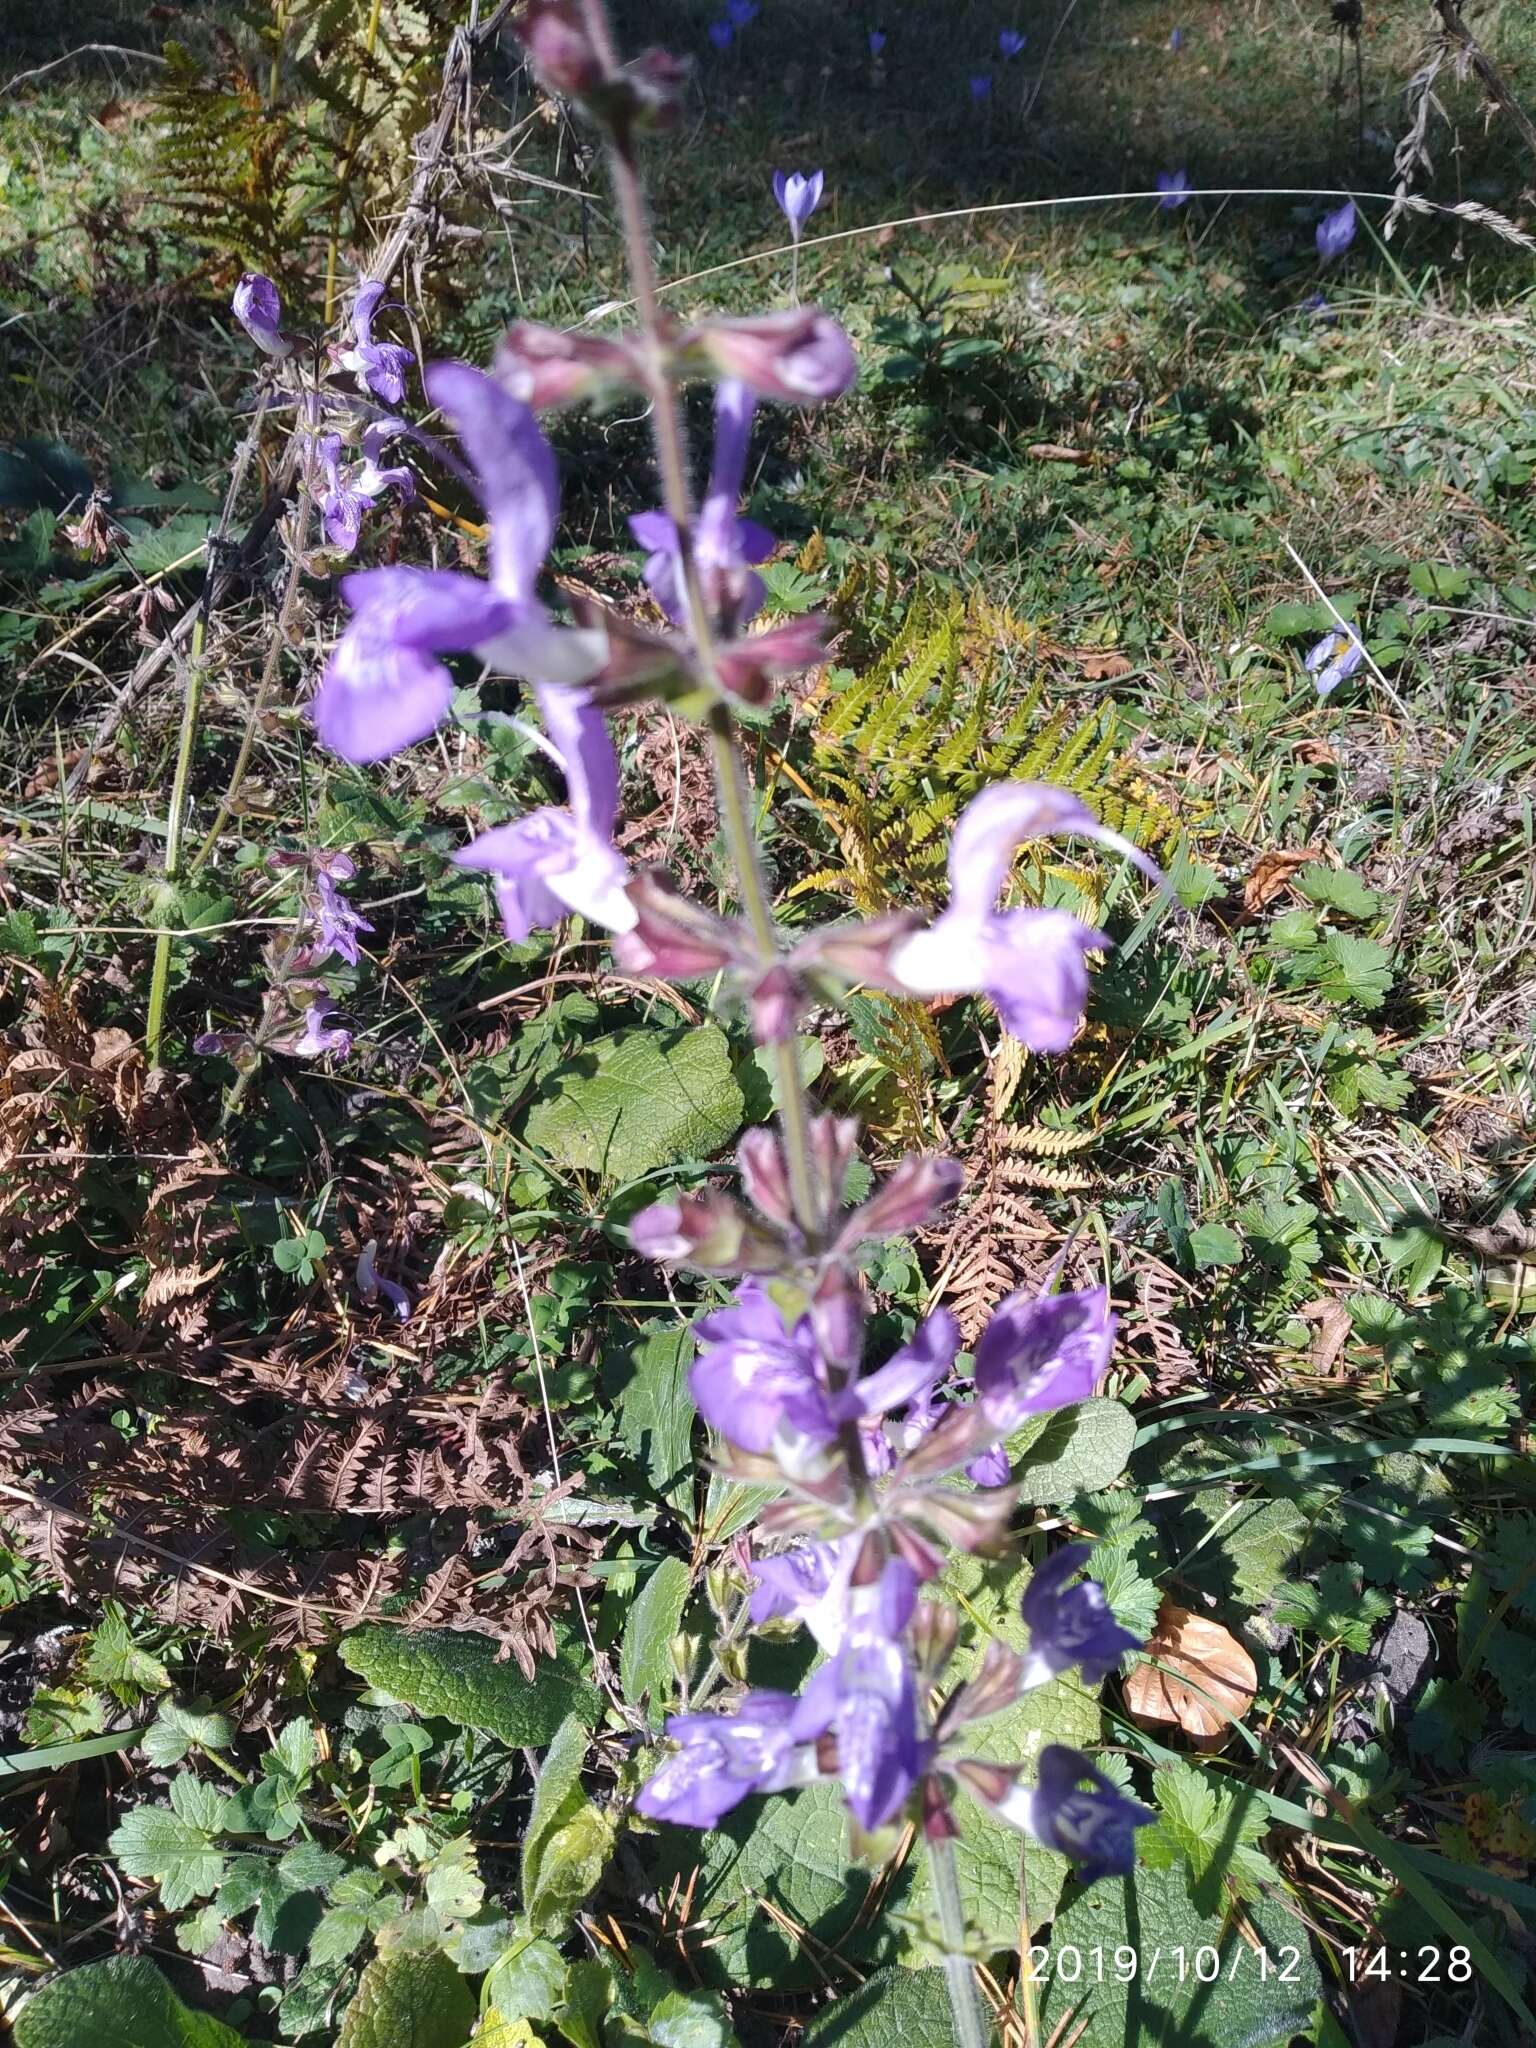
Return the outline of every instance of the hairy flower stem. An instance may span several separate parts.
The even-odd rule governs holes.
[[[952,1840],[947,1837],[927,1838],[926,1845],[932,1889],[945,1951],[943,1961],[957,2048],[987,2048],[992,2032],[985,2020],[972,1964],[965,1954],[966,1925]]]
[[[735,726],[718,684],[715,667],[713,626],[697,573],[693,549],[693,506],[688,482],[686,438],[677,393],[665,365],[665,343],[646,203],[630,137],[610,132],[608,153],[641,331],[646,340],[653,433],[665,507],[675,525],[689,628],[701,669],[720,697],[708,721],[723,830],[737,875],[740,900],[764,972],[778,962],[776,928],[751,821]],[[791,1194],[798,1222],[810,1246],[818,1242],[825,1222],[811,1152],[809,1116],[793,1041],[774,1043],[770,1049]],[[584,0],[584,13],[593,42],[607,63],[614,63],[613,44],[602,0]]]

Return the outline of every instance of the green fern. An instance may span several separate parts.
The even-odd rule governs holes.
[[[1122,760],[1122,732],[1112,706],[1076,719],[1066,707],[1049,710],[1039,674],[1021,690],[1013,652],[1027,655],[1035,635],[1010,616],[948,598],[919,597],[884,634],[863,632],[869,663],[856,673],[837,672],[820,701],[804,776],[837,843],[837,857],[797,883],[794,895],[831,894],[868,916],[899,904],[935,905],[945,894],[944,868],[950,829],[964,804],[985,785],[1004,778],[1048,780],[1073,790],[1110,826],[1142,844],[1156,846],[1172,839],[1176,822]],[[839,620],[856,646],[861,638],[855,619],[872,585],[867,576],[838,595]],[[1092,882],[1077,870],[1065,870],[1091,896]]]

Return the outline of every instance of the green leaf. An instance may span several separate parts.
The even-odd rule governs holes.
[[[1464,566],[1436,563],[1417,563],[1410,568],[1408,581],[1415,592],[1426,598],[1442,600],[1452,599],[1466,595],[1472,587],[1472,572]]]
[[[159,1882],[162,1904],[172,1912],[215,1891],[225,1870],[225,1857],[214,1844],[224,1801],[220,1793],[183,1773],[170,1786],[171,1807],[141,1806],[129,1812],[108,1839],[107,1847],[128,1876]]]
[[[139,1647],[134,1641],[123,1609],[109,1602],[91,1638],[91,1644],[82,1666],[85,1677],[106,1687],[125,1704],[133,1705],[146,1693],[169,1689],[170,1677],[164,1662]]]
[[[736,2048],[736,2040],[721,2002],[714,1993],[674,1991],[666,1994],[650,2011],[647,2029],[649,2040],[659,2048]]]
[[[1221,1917],[1235,1900],[1258,1899],[1275,1875],[1267,1859],[1253,1849],[1270,1824],[1266,1807],[1250,1793],[1229,1786],[1213,1773],[1179,1760],[1155,1773],[1153,1784],[1160,1817],[1156,1825],[1137,1832],[1138,1853],[1147,1864],[1164,1870],[1182,1862],[1191,1873],[1191,1901],[1201,1913]]]
[[[356,1994],[347,2007],[335,2048],[466,2048],[474,2023],[476,2006],[456,1967],[438,1950],[399,1950],[375,1957],[362,1975]]]
[[[143,1958],[116,1957],[68,1972],[29,1999],[15,2022],[15,2048],[140,2048],[243,2048],[243,2037],[213,2017],[190,2010],[179,1999],[155,1965]]]
[[[556,1732],[539,1767],[529,1819],[524,1832],[521,1859],[521,1881],[524,1903],[529,1903],[537,1889],[538,1862],[543,1845],[551,1833],[572,1816],[586,1800],[580,1780],[589,1742],[589,1725],[579,1715],[571,1715]]]
[[[684,1559],[667,1556],[651,1574],[630,1610],[623,1634],[620,1662],[621,1689],[626,1703],[637,1708],[648,1702],[652,1727],[659,1727],[677,1680],[670,1652],[691,1587],[691,1574]]]
[[[615,1404],[618,1435],[625,1448],[644,1463],[654,1491],[677,1508],[690,1513],[696,1473],[691,1447],[696,1413],[686,1382],[693,1351],[691,1328],[670,1320],[643,1323],[633,1337],[609,1352],[604,1365],[604,1390]]]
[[[1389,1597],[1374,1590],[1362,1592],[1354,1565],[1337,1561],[1322,1568],[1315,1585],[1299,1584],[1280,1587],[1273,1610],[1273,1619],[1285,1626],[1304,1629],[1330,1644],[1339,1643],[1361,1654],[1368,1649],[1375,1625],[1392,1609]]]
[[[1060,1505],[1080,1492],[1096,1492],[1108,1486],[1124,1470],[1135,1441],[1136,1425],[1129,1411],[1118,1401],[1097,1397],[1033,1420],[1008,1440],[1022,1505]]]
[[[482,1987],[482,2010],[493,2010],[511,2022],[526,2018],[539,2021],[551,2019],[564,1999],[568,1965],[552,1942],[533,1938],[508,1952],[493,1966]]]
[[[595,1726],[601,1698],[568,1649],[539,1664],[530,1682],[512,1660],[498,1661],[495,1640],[468,1632],[444,1630],[411,1632],[374,1624],[354,1632],[339,1645],[343,1662],[372,1687],[424,1714],[488,1731],[513,1748],[548,1743],[572,1712]]]
[[[1392,986],[1393,978],[1390,951],[1376,942],[1331,929],[1324,936],[1323,945],[1327,964],[1313,976],[1320,992],[1338,1001],[1352,1000],[1365,1010],[1381,1008]]]
[[[709,1025],[667,1032],[627,1031],[589,1042],[579,1059],[556,1072],[549,1092],[529,1108],[523,1133],[528,1142],[568,1169],[594,1174],[610,1184],[631,1181],[684,1158],[708,1158],[719,1152],[739,1130],[744,1110],[742,1092],[732,1070],[729,1043],[719,1028]]]
[[[1233,1267],[1241,1263],[1244,1252],[1243,1239],[1228,1226],[1213,1221],[1198,1225],[1190,1234],[1190,1253],[1198,1269]]]
[[[953,2025],[944,1972],[938,1969],[921,1970],[889,1969],[877,1972],[852,1993],[823,2008],[803,2037],[803,2048],[924,2048],[951,2041]]]
[[[1138,1869],[1131,1878],[1100,1880],[1055,1917],[1048,1943],[1050,1970],[1041,1995],[1040,2034],[1046,2040],[1068,2020],[1075,2048],[1197,2048],[1197,2044],[1240,2043],[1243,2048],[1280,2048],[1298,2034],[1308,2035],[1322,1988],[1304,1927],[1275,1905],[1259,1902],[1245,1911],[1263,1946],[1254,1950],[1229,1918],[1203,1916],[1194,1906],[1182,1872]],[[1135,1974],[1129,1983],[1118,1981],[1117,1950],[1133,1954]]]
[[[538,1858],[535,1888],[531,1899],[525,1902],[529,1922],[536,1934],[549,1939],[564,1934],[576,1909],[585,1902],[600,1881],[612,1853],[616,1831],[613,1821],[585,1796],[576,1811],[545,1837]]]
[[[172,1699],[161,1702],[156,1720],[145,1733],[143,1747],[150,1762],[163,1769],[180,1761],[194,1746],[207,1751],[218,1751],[230,1747],[234,1740],[234,1725],[227,1715],[211,1710],[204,1701],[186,1706]]]
[[[1367,887],[1353,871],[1333,869],[1316,863],[1302,868],[1295,878],[1296,884],[1312,902],[1333,909],[1342,915],[1361,920],[1373,918],[1380,912],[1381,896]]]
[[[829,1947],[859,1966],[893,1961],[897,1935],[892,1916],[903,1908],[910,1880],[910,1866],[896,1873],[880,1914],[867,1918],[860,1912],[872,1881],[869,1871],[849,1864],[846,1841],[846,1818],[840,1786],[820,1782],[797,1792],[750,1799],[705,1834],[669,1828],[657,1842],[658,1882],[663,1894],[674,1879],[685,1885],[696,1869],[692,1912],[710,1926],[710,1943],[695,1955],[700,1974],[713,1986],[746,1985],[801,1990],[824,1981],[822,1958]],[[803,1947],[788,1929],[803,1926],[815,1940]],[[778,1907],[782,1920],[764,1911],[764,1900]]]
[[[603,2021],[613,2001],[614,1983],[609,1966],[600,1959],[584,1959],[571,1965],[567,1974],[566,1996],[556,2022],[572,2048],[603,2048]]]

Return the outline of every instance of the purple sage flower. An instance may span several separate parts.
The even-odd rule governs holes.
[[[316,1056],[333,1053],[345,1058],[352,1050],[353,1034],[346,1026],[331,1026],[326,1020],[341,1013],[336,1006],[321,996],[310,1003],[304,1013],[303,1030],[288,1044],[277,1047],[298,1056]]]
[[[387,417],[369,423],[362,435],[362,461],[354,480],[355,488],[371,501],[376,501],[388,488],[395,488],[402,499],[409,501],[415,498],[415,478],[409,467],[404,465],[384,465],[382,458],[388,443],[409,431],[408,423],[402,419]]]
[[[1355,629],[1346,624],[1329,630],[1310,650],[1305,661],[1306,672],[1313,674],[1318,697],[1325,698],[1358,671],[1365,659],[1364,645]]]
[[[723,53],[731,47],[736,32],[731,21],[727,19],[717,19],[708,24],[707,33],[712,44],[717,51]]]
[[[996,1808],[998,1816],[1011,1822],[1040,1842],[1072,1859],[1085,1883],[1102,1876],[1129,1875],[1135,1864],[1135,1830],[1156,1820],[1154,1812],[1122,1793],[1078,1751],[1053,1743],[1042,1750],[1034,1789],[1015,1788]]]
[[[763,1690],[747,1693],[731,1714],[674,1715],[666,1724],[666,1733],[681,1746],[677,1754],[665,1761],[637,1796],[636,1810],[651,1818],[702,1828],[713,1827],[741,1801],[755,1792],[782,1789],[815,1775],[814,1759],[803,1752],[791,1727],[800,1703],[790,1695]]]
[[[747,384],[727,378],[716,387],[714,453],[709,485],[694,530],[694,559],[710,611],[736,630],[752,618],[764,602],[765,585],[749,566],[765,561],[774,548],[774,537],[762,526],[737,514],[756,399]],[[629,522],[636,540],[650,551],[645,566],[645,580],[660,607],[675,624],[684,622],[686,607],[675,523],[665,511],[655,510],[635,515]]]
[[[1006,60],[1012,60],[1022,53],[1028,41],[1027,34],[1011,28],[1006,28],[999,31],[998,38],[998,46],[1001,56]]]
[[[364,1245],[358,1259],[355,1278],[358,1294],[365,1304],[372,1306],[381,1298],[389,1304],[400,1322],[408,1321],[411,1313],[411,1300],[405,1290],[378,1274],[376,1269],[377,1239],[370,1239]]]
[[[1327,214],[1318,222],[1316,230],[1316,245],[1321,259],[1325,264],[1342,255],[1350,246],[1355,238],[1358,220],[1355,202],[1349,198],[1336,210]]]
[[[857,1535],[834,1542],[811,1543],[781,1554],[752,1560],[750,1571],[757,1582],[748,1611],[755,1627],[774,1619],[793,1618],[805,1626],[823,1650],[830,1654],[840,1648],[847,1633],[849,1588],[863,1543]]]
[[[340,586],[354,618],[333,652],[312,708],[324,744],[359,766],[387,758],[431,733],[450,707],[454,683],[441,655],[472,650],[488,665],[514,674],[538,673],[550,682],[580,682],[602,659],[601,638],[554,628],[533,592],[553,532],[557,505],[556,464],[531,411],[490,377],[463,364],[431,365],[426,378],[429,395],[455,420],[474,465],[491,522],[490,582],[454,571],[391,567],[355,573]]]
[[[281,332],[281,300],[275,284],[262,273],[245,272],[234,291],[231,308],[235,318],[262,351],[275,359],[284,359],[293,353],[294,343]]]
[[[545,806],[481,835],[453,857],[458,865],[493,873],[504,929],[512,942],[521,943],[535,929],[553,926],[573,911],[616,932],[626,931],[636,923],[636,912],[626,893],[628,866],[611,842],[618,812],[619,767],[603,716],[579,691],[535,686],[535,696],[567,782],[568,807]]]
[[[355,339],[352,347],[342,352],[336,360],[357,377],[360,388],[370,391],[387,405],[399,406],[405,398],[405,370],[415,360],[413,350],[398,344],[373,342],[372,324],[387,287],[381,280],[363,279],[353,301],[352,320]]]
[[[1022,1615],[1031,1635],[1020,1677],[1020,1690],[1044,1683],[1074,1665],[1080,1666],[1085,1684],[1095,1688],[1118,1665],[1124,1652],[1141,1647],[1140,1639],[1117,1624],[1105,1598],[1103,1587],[1091,1578],[1069,1588],[1066,1584],[1088,1559],[1092,1545],[1074,1543],[1055,1553],[1034,1572],[1022,1600]]]
[[[997,910],[996,903],[1020,843],[1044,833],[1081,832],[1122,853],[1153,878],[1162,879],[1154,864],[1122,837],[1103,828],[1082,803],[1067,791],[1045,784],[1012,781],[986,788],[968,805],[953,834],[949,854],[950,908],[927,930],[894,929],[886,951],[885,984],[914,995],[986,992],[1006,1028],[1034,1051],[1062,1051],[1070,1044],[1084,1013],[1088,988],[1087,955],[1108,948],[1108,938],[1063,911],[1044,909]]]
[[[344,477],[340,461],[341,441],[339,434],[332,433],[321,437],[316,445],[316,451],[327,479],[327,487],[320,500],[322,526],[327,542],[342,553],[352,554],[360,539],[363,519],[372,501]]]
[[[1112,1352],[1116,1320],[1109,1310],[1107,1290],[1099,1288],[1044,1297],[1019,1289],[997,1306],[977,1347],[975,1369],[977,1404],[1000,1435],[1008,1435],[1028,1418],[1089,1399],[1106,1369]]]
[[[1182,167],[1176,170],[1160,172],[1157,177],[1157,188],[1161,196],[1158,203],[1161,210],[1174,210],[1187,203],[1191,195],[1187,171]]]
[[[824,186],[824,173],[819,169],[810,174],[773,172],[773,194],[789,224],[793,239],[798,243],[808,219],[820,204]]]
[[[992,89],[992,80],[989,74],[972,74],[969,79],[969,93],[973,102],[979,104],[989,100]]]
[[[838,1426],[821,1374],[818,1350],[808,1318],[787,1331],[773,1299],[754,1282],[739,1286],[734,1303],[700,1319],[693,1327],[698,1351],[689,1373],[690,1392],[702,1419],[740,1449],[757,1454],[768,1454],[783,1433],[816,1444],[832,1441]]]
[[[315,876],[315,920],[317,931],[312,959],[319,960],[331,954],[354,967],[360,962],[359,932],[373,932],[374,927],[347,899],[333,875],[322,867]]]
[[[810,1742],[835,1731],[838,1764],[848,1806],[862,1828],[872,1831],[897,1817],[925,1770],[932,1746],[919,1738],[916,1678],[905,1635],[916,1602],[918,1576],[902,1558],[888,1558],[874,1585],[849,1588],[847,1626],[842,1645],[813,1676],[797,1704],[789,1725],[797,1741]]]

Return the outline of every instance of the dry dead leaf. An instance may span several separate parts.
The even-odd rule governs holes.
[[[1243,892],[1243,906],[1250,914],[1260,911],[1284,891],[1300,868],[1321,858],[1321,849],[1307,848],[1298,851],[1272,850],[1260,855],[1245,881]]]
[[[1352,1320],[1343,1302],[1332,1296],[1324,1296],[1300,1308],[1297,1313],[1302,1319],[1319,1325],[1309,1348],[1310,1363],[1319,1375],[1329,1374],[1354,1329]]]
[[[1536,1251],[1536,1226],[1524,1222],[1514,1206],[1506,1206],[1490,1225],[1470,1226],[1443,1220],[1435,1226],[1437,1234],[1453,1243],[1495,1260],[1525,1260]]]
[[[1114,679],[1129,675],[1133,670],[1133,663],[1121,653],[1111,650],[1081,649],[1067,649],[1066,654],[1079,668],[1085,680],[1093,681]]]
[[[1151,1730],[1179,1729],[1196,1749],[1214,1751],[1224,1746],[1232,1723],[1251,1707],[1257,1686],[1256,1666],[1242,1645],[1224,1626],[1164,1599],[1155,1631],[1146,1646],[1148,1661],[1137,1666],[1125,1681],[1126,1709],[1137,1724]]]
[[[1091,452],[1062,444],[1044,442],[1029,445],[1026,450],[1028,457],[1035,460],[1063,462],[1081,466],[1091,463],[1093,457]]]

